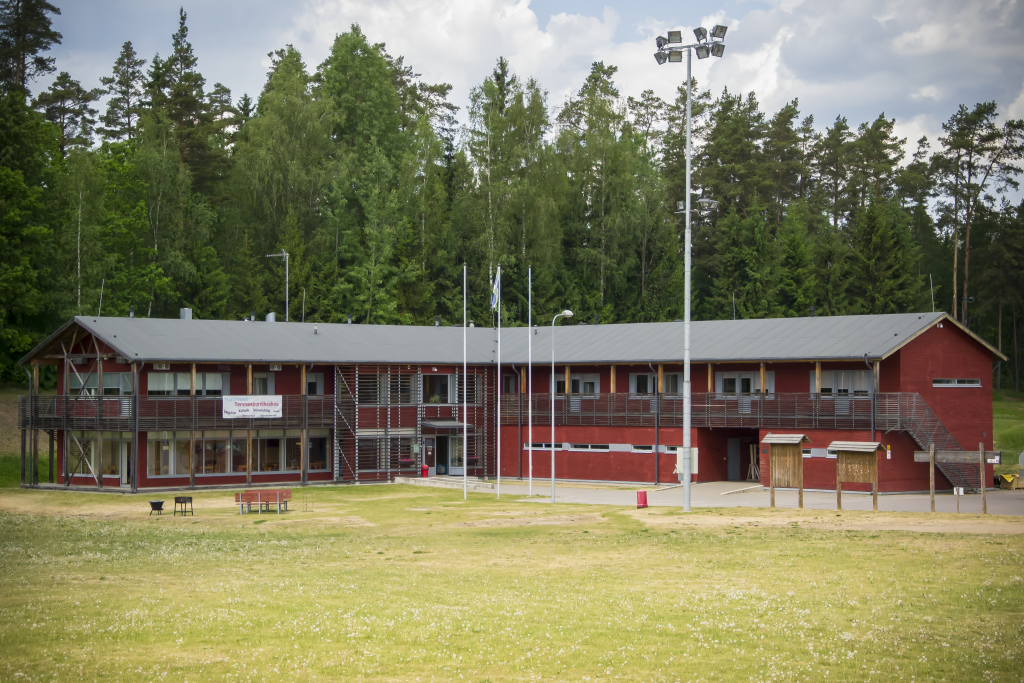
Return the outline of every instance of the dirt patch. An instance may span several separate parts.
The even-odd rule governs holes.
[[[597,513],[582,513],[580,514],[542,516],[521,514],[516,516],[502,517],[469,521],[450,525],[452,527],[512,527],[587,524],[602,522],[604,519],[602,515]]]
[[[936,533],[1024,534],[1024,520],[1005,516],[969,517],[944,514],[937,515],[910,513],[898,516],[873,513],[843,513],[841,517],[827,518],[820,514],[803,514],[797,511],[766,512],[763,516],[706,515],[702,514],[681,515],[649,510],[628,510],[620,513],[634,518],[646,526],[662,528],[711,528],[734,527],[746,529],[753,527],[788,527],[836,531],[903,531]]]

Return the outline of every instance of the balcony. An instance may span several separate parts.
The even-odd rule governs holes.
[[[869,430],[871,426],[871,398],[867,396],[834,396],[809,393],[769,394],[740,394],[694,393],[692,397],[692,426],[696,428],[720,428]],[[656,418],[660,427],[683,427],[683,394],[648,395],[616,393],[612,394],[574,395],[556,394],[554,404],[555,423],[560,426],[654,427]],[[918,393],[880,393],[875,395],[875,429],[880,430],[906,430],[924,436],[926,431],[941,449],[945,440],[945,430]],[[528,406],[526,396],[502,395],[502,425],[510,425],[525,424]],[[534,394],[532,398],[533,421],[535,425],[550,425],[551,394]]]
[[[18,426],[22,429],[28,428],[30,407],[32,428],[47,430],[129,431],[136,429],[136,405],[139,431],[262,429],[330,428],[334,425],[334,396],[283,395],[282,418],[224,419],[222,415],[222,398],[215,396],[194,397],[188,396],[85,396],[45,395],[29,397],[21,395],[18,400]]]

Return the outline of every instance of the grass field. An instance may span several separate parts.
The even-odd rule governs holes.
[[[472,681],[567,680],[707,681],[1020,680],[1024,669],[1024,549],[1021,534],[945,533],[886,530],[891,525],[983,531],[990,520],[912,515],[782,510],[639,510],[530,503],[477,494],[464,504],[460,492],[405,485],[312,489],[312,511],[239,516],[228,491],[195,494],[196,517],[149,517],[142,496],[10,490],[0,492],[0,674],[3,680],[345,680]]]
[[[994,392],[993,409],[993,426],[994,448],[1003,452],[1002,462],[996,469],[996,473],[1009,473],[1016,472],[1019,467],[1018,460],[1019,453],[1024,452],[1024,394],[1004,390],[1000,392]]]

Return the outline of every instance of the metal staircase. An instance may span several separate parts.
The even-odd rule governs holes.
[[[336,366],[335,371],[334,452],[334,469],[335,481],[356,481],[356,439],[357,417],[355,393],[355,368]]]
[[[900,394],[900,401],[905,404],[900,406],[901,425],[924,450],[928,449],[930,444],[934,443],[936,450],[964,450],[933,411],[919,394]],[[980,490],[979,465],[963,463],[942,463],[936,462],[936,466],[953,486],[976,492]]]

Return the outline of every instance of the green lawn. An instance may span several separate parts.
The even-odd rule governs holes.
[[[145,496],[5,490],[0,499],[0,679],[152,680],[401,680],[510,681],[547,679],[579,681],[755,680],[760,681],[1020,680],[1024,665],[1024,552],[1020,535],[956,533],[966,518],[947,515],[938,521],[948,533],[886,531],[882,522],[925,523],[928,515],[777,510],[638,510],[529,503],[480,494],[463,503],[460,492],[407,486],[365,486],[311,490],[312,511],[239,516],[227,492],[197,493],[195,517],[148,517]]]
[[[996,469],[996,473],[1010,473],[1015,472],[1019,469],[1018,458],[1019,454],[1024,450],[1024,394],[1005,390],[1001,392],[994,392],[993,413],[993,426],[994,448],[1002,451],[1002,463]]]

